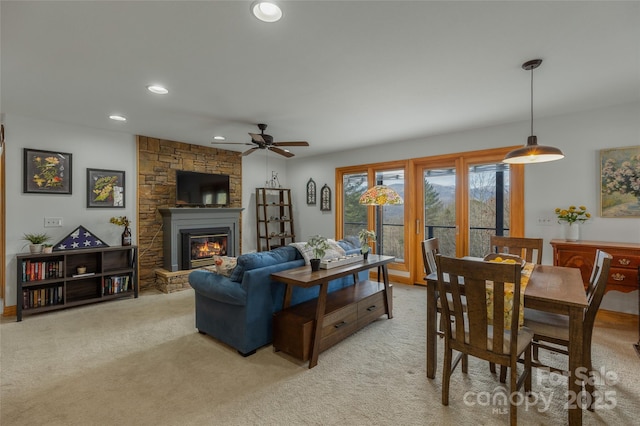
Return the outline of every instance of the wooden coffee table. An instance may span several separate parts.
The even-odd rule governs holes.
[[[282,350],[303,359],[306,357],[305,326],[311,327],[309,359],[309,369],[317,365],[319,352],[329,347],[373,321],[381,315],[386,314],[392,319],[392,305],[391,288],[388,278],[387,265],[395,260],[394,256],[369,255],[367,260],[330,269],[311,270],[310,265],[271,274],[272,280],[281,282],[287,285],[284,299],[283,310],[274,316],[274,346],[276,350]],[[290,307],[291,295],[294,286],[307,288],[320,285],[318,299]],[[351,275],[354,276],[354,285],[328,294],[329,281]],[[357,281],[357,272],[380,267],[383,283],[377,283],[369,280]],[[325,321],[336,323],[323,326]],[[302,349],[296,351],[295,346]]]

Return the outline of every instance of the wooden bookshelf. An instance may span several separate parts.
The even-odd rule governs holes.
[[[90,249],[71,250],[48,253],[17,255],[17,321],[21,321],[23,316],[63,309],[70,307],[127,297],[138,297],[137,260],[137,246],[119,246]],[[86,267],[86,272],[78,274],[76,269],[80,266]]]

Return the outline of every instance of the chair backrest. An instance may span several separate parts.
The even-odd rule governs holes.
[[[505,330],[512,336],[517,336],[519,326],[521,265],[478,261],[437,255],[438,290],[442,294],[450,293],[452,303],[442,303],[443,314],[446,318],[453,317],[455,320],[451,327],[444,327],[445,336],[453,349],[486,359],[497,356],[503,357],[516,354],[517,339],[510,339],[509,346],[505,348]],[[513,308],[510,327],[504,325],[504,314],[505,298],[495,295],[504,295],[505,283],[514,283]],[[486,287],[493,285],[494,298],[492,315],[494,320],[489,320]],[[466,300],[466,310],[463,306],[463,295]]]
[[[538,238],[508,237],[495,235],[490,238],[491,251],[494,253],[507,253],[519,256],[527,262],[538,264],[541,264],[542,260],[543,240],[544,239]]]
[[[587,292],[587,296],[588,306],[585,315],[583,327],[586,333],[591,333],[595,320],[596,315],[604,295],[609,274],[612,258],[610,254],[598,249],[596,252],[596,256]]]
[[[426,274],[427,275],[434,273],[436,273],[437,269],[436,264],[436,255],[440,253],[439,248],[439,242],[438,238],[430,238],[421,242],[422,249],[423,261]]]

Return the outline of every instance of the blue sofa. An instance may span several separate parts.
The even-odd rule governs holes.
[[[270,251],[244,254],[238,257],[237,265],[229,278],[206,270],[196,270],[190,273],[189,282],[195,292],[196,327],[200,333],[206,334],[233,347],[243,356],[249,356],[259,348],[272,342],[272,315],[282,309],[286,284],[270,280],[270,274],[289,269],[304,266],[305,261],[296,247],[284,246]],[[318,297],[319,285],[311,288],[293,287],[291,306]],[[329,282],[329,293],[354,283],[353,278],[349,276]],[[346,241],[337,242],[348,254],[359,253],[359,248]],[[360,280],[367,278],[367,271],[362,271],[359,276]]]

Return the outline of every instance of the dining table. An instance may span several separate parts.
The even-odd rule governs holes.
[[[568,412],[568,420],[570,425],[582,425],[582,409],[579,404],[582,387],[582,380],[583,374],[579,374],[584,367],[582,354],[583,340],[583,323],[584,313],[588,304],[580,270],[575,268],[535,264],[524,293],[524,307],[558,314],[567,315],[569,319],[569,359],[568,400],[567,404]],[[437,273],[432,273],[425,277],[427,288],[427,298],[426,373],[428,378],[435,378],[437,359]]]

